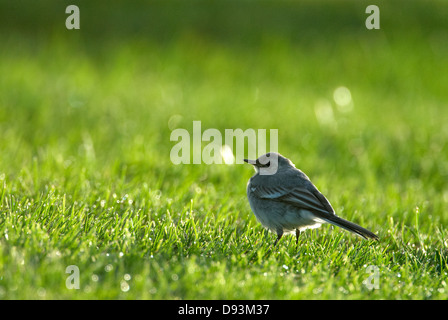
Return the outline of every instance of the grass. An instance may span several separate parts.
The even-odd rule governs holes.
[[[448,112],[448,58],[445,39],[447,5],[436,1],[424,5],[414,1],[401,10],[398,4],[381,4],[381,30],[369,31],[364,27],[364,3],[349,1],[339,4],[250,2],[208,5],[152,2],[146,12],[138,2],[132,6],[117,1],[107,9],[80,1],[81,31],[67,31],[64,26],[64,3],[42,5],[2,3],[0,39],[5,49],[0,52],[0,299],[448,299],[448,244],[447,240]],[[279,129],[279,151],[301,168],[330,200],[338,214],[379,234],[379,243],[366,241],[329,225],[302,234],[297,247],[294,237],[284,237],[276,248],[271,247],[276,237],[262,228],[252,214],[245,195],[246,183],[254,171],[246,165],[172,165],[170,158],[172,128],[185,128],[191,132],[193,119],[202,121],[202,129]],[[80,290],[68,289],[66,268],[72,265],[79,267]],[[349,105],[337,105],[333,92],[342,85],[350,90],[352,100]],[[378,267],[379,289],[368,290],[368,266]]]

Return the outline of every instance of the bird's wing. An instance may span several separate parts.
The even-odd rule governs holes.
[[[315,186],[310,183],[302,186],[297,186],[290,188],[280,186],[268,187],[259,185],[251,189],[255,196],[264,199],[270,199],[275,201],[279,201],[291,204],[301,209],[309,210],[318,215],[324,217],[329,214],[334,214],[334,210],[328,200],[319,192]]]

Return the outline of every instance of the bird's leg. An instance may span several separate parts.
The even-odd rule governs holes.
[[[298,240],[300,235],[300,230],[298,229],[296,229],[296,246],[298,244]]]
[[[283,232],[284,231],[277,231],[277,238],[274,244],[274,247],[277,245],[278,241],[282,238]]]

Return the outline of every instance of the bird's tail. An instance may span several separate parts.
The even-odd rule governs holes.
[[[325,217],[325,221],[329,223],[337,226],[354,233],[366,239],[380,240],[378,236],[372,232],[356,224],[341,218],[335,215],[333,215],[329,217]]]

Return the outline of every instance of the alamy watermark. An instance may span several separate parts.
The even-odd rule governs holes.
[[[65,25],[68,30],[80,29],[80,10],[78,6],[74,5],[70,5],[66,7],[65,13],[70,15],[66,18]],[[366,28],[370,30],[375,29],[380,29],[380,11],[378,5],[370,5],[366,7],[365,13],[370,14],[367,18],[365,22]]]
[[[80,277],[79,267],[75,265],[70,265],[66,267],[65,273],[71,274],[67,277],[66,281],[66,285],[67,289],[80,289],[80,282],[79,275]]]
[[[365,13],[370,14],[367,18],[365,22],[365,24],[366,28],[370,30],[375,29],[380,29],[380,10],[378,6],[374,5],[369,5],[366,9]]]
[[[379,267],[375,265],[370,265],[366,267],[366,273],[369,274],[368,278],[365,280],[363,282],[367,289],[371,290],[380,288],[380,279],[379,275],[380,275]]]
[[[201,121],[193,121],[192,135],[187,129],[181,128],[174,129],[171,133],[170,137],[170,141],[178,142],[172,148],[170,152],[170,158],[173,164],[224,164],[243,164],[245,156],[245,145],[247,140],[248,152],[248,157],[254,159],[263,154],[267,153],[268,142],[266,129],[254,129],[250,128],[243,131],[242,129],[224,129],[224,139],[222,132],[214,128],[205,129],[202,133],[202,125]],[[278,129],[269,129],[269,152],[278,152]],[[203,142],[207,143],[203,148]],[[271,163],[266,163],[267,167]],[[273,161],[273,157],[269,160]]]
[[[68,30],[76,29],[80,29],[80,11],[78,6],[74,5],[70,5],[66,7],[66,11],[65,12],[66,14],[70,14],[66,19],[65,25]]]

